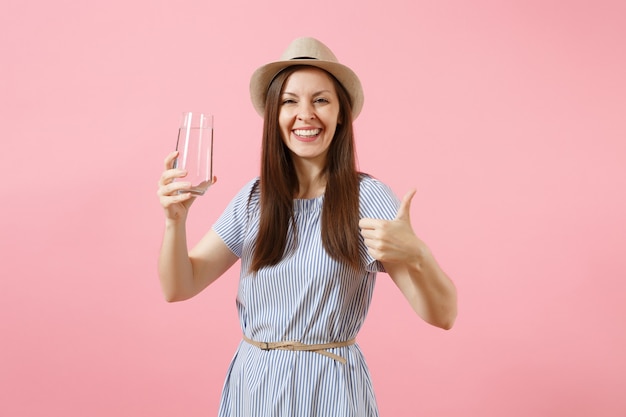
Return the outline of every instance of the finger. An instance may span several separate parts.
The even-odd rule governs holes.
[[[168,169],[162,173],[159,182],[159,186],[167,185],[173,182],[178,178],[182,178],[187,176],[187,171],[180,169]]]
[[[178,157],[179,153],[178,151],[174,151],[167,155],[167,156],[164,161],[165,169],[168,170],[173,168],[174,166],[174,160]]]
[[[377,235],[373,229],[361,229],[360,233],[367,245],[367,242],[375,239]]]
[[[175,195],[180,192],[184,192],[188,191],[191,187],[191,183],[183,181],[174,181],[167,183],[160,183],[158,189],[157,194],[163,196],[170,196]]]
[[[372,230],[377,228],[381,226],[380,225],[381,220],[377,219],[365,218],[363,218],[359,220],[359,228],[364,230],[367,229]]]
[[[164,208],[168,208],[179,203],[182,203],[186,201],[195,199],[195,196],[189,192],[177,194],[165,196],[161,196],[161,203]]]
[[[402,220],[410,222],[410,215],[411,201],[416,193],[416,189],[413,189],[406,193],[402,200],[400,207],[396,216],[396,220]]]

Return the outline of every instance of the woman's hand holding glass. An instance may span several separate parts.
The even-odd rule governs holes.
[[[190,191],[193,185],[189,182],[183,180],[187,174],[186,170],[174,168],[175,160],[179,155],[179,151],[174,151],[167,156],[164,162],[165,168],[158,183],[158,189],[157,193],[161,204],[165,212],[166,219],[172,221],[185,221],[189,208],[195,199],[195,197]],[[213,177],[211,185],[215,183],[217,178]]]

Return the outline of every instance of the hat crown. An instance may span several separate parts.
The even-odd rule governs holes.
[[[362,108],[364,99],[361,83],[357,75],[348,67],[340,63],[332,51],[324,44],[315,38],[307,37],[301,37],[292,41],[283,53],[279,61],[271,62],[260,67],[253,73],[250,82],[250,94],[253,105],[259,115],[264,116],[268,87],[278,74],[286,68],[299,65],[304,65],[319,68],[327,72],[337,80],[344,88],[350,97],[353,120],[358,116]]]
[[[282,55],[280,59],[284,61],[303,59],[311,59],[339,63],[336,57],[328,47],[318,40],[310,37],[302,37],[294,40],[287,48]]]

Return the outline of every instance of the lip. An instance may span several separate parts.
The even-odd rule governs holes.
[[[293,137],[299,141],[304,142],[312,142],[316,140],[321,136],[323,132],[322,128],[318,127],[306,126],[304,127],[300,127],[292,129],[291,133]],[[298,130],[316,130],[319,129],[320,131],[317,135],[310,137],[306,137],[300,136],[295,133]]]

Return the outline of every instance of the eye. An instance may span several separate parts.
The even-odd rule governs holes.
[[[320,103],[324,104],[329,103],[329,100],[325,98],[320,97],[320,98],[315,99],[314,103]]]
[[[297,102],[295,100],[290,98],[285,98],[287,99],[283,99],[282,104],[284,105],[293,104]]]

